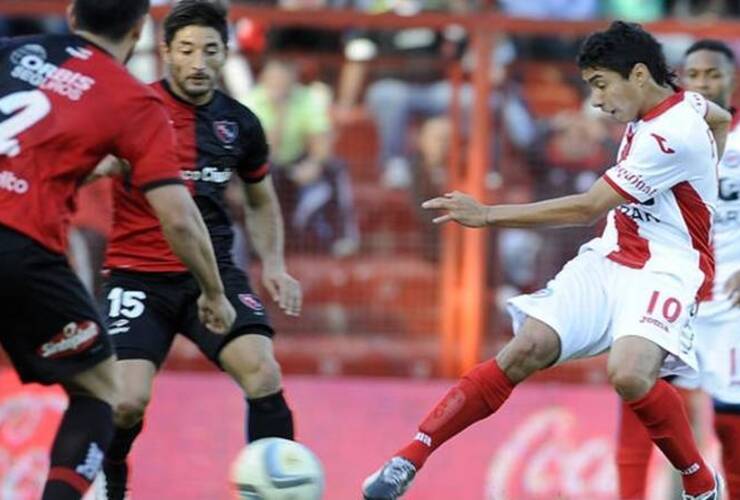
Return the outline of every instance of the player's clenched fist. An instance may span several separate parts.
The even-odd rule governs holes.
[[[466,226],[475,228],[484,226],[488,224],[487,217],[489,207],[480,203],[470,196],[461,192],[455,191],[446,194],[441,197],[434,198],[426,201],[422,204],[422,208],[429,210],[446,210],[447,214],[434,218],[433,223],[440,224],[450,221],[454,221]]]
[[[211,331],[218,334],[227,334],[231,329],[235,319],[236,313],[233,307],[224,294],[220,294],[210,297],[202,293],[198,300],[198,313],[200,321]]]

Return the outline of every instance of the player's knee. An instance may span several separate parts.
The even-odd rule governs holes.
[[[282,387],[282,376],[280,366],[272,355],[261,358],[253,370],[246,370],[239,374],[238,380],[241,386],[249,398],[257,398],[266,396],[277,392]]]
[[[649,392],[655,381],[652,377],[644,374],[626,369],[622,367],[608,369],[608,377],[611,384],[623,400],[629,401],[633,401],[642,397]]]
[[[125,395],[120,398],[118,403],[115,408],[115,422],[117,426],[129,428],[133,426],[143,419],[147,407],[149,403],[150,397],[148,394],[136,394],[132,395]]]
[[[549,342],[534,335],[522,335],[517,337],[504,348],[497,358],[500,367],[513,382],[517,383],[523,380],[536,371],[550,364],[553,356],[553,349]]]

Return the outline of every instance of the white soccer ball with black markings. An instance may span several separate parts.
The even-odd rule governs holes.
[[[305,446],[296,442],[279,438],[264,438],[249,444],[241,451],[232,464],[231,477],[236,493],[236,498],[243,500],[319,500],[323,499],[324,476],[321,464],[315,455]]]

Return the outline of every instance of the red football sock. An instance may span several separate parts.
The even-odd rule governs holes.
[[[623,500],[640,500],[645,499],[648,467],[653,448],[653,441],[642,423],[629,405],[623,401],[621,408],[621,416],[618,431],[618,446],[616,460],[617,464],[619,488],[619,498]]]
[[[494,413],[510,395],[514,385],[499,367],[494,359],[480,364],[465,375],[437,404],[422,422],[414,440],[395,454],[411,461],[419,470],[433,451],[449,439],[474,423]]]
[[[658,380],[650,391],[641,399],[627,403],[632,409],[646,428],[652,440],[661,450],[674,467],[682,474],[683,487],[690,495],[697,495],[710,490],[715,486],[712,472],[704,461],[699,452],[690,427],[684,405],[676,389],[663,380]]]
[[[714,425],[716,433],[722,445],[722,461],[730,500],[740,500],[740,414],[720,413],[715,413]]]

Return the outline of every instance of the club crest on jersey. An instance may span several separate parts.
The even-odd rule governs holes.
[[[225,144],[231,144],[235,142],[239,133],[239,128],[236,122],[225,120],[213,121],[213,128],[216,135],[221,142]]]
[[[260,311],[264,310],[264,306],[258,298],[254,294],[246,293],[244,294],[239,294],[238,297],[241,302],[246,306],[256,311]]]

